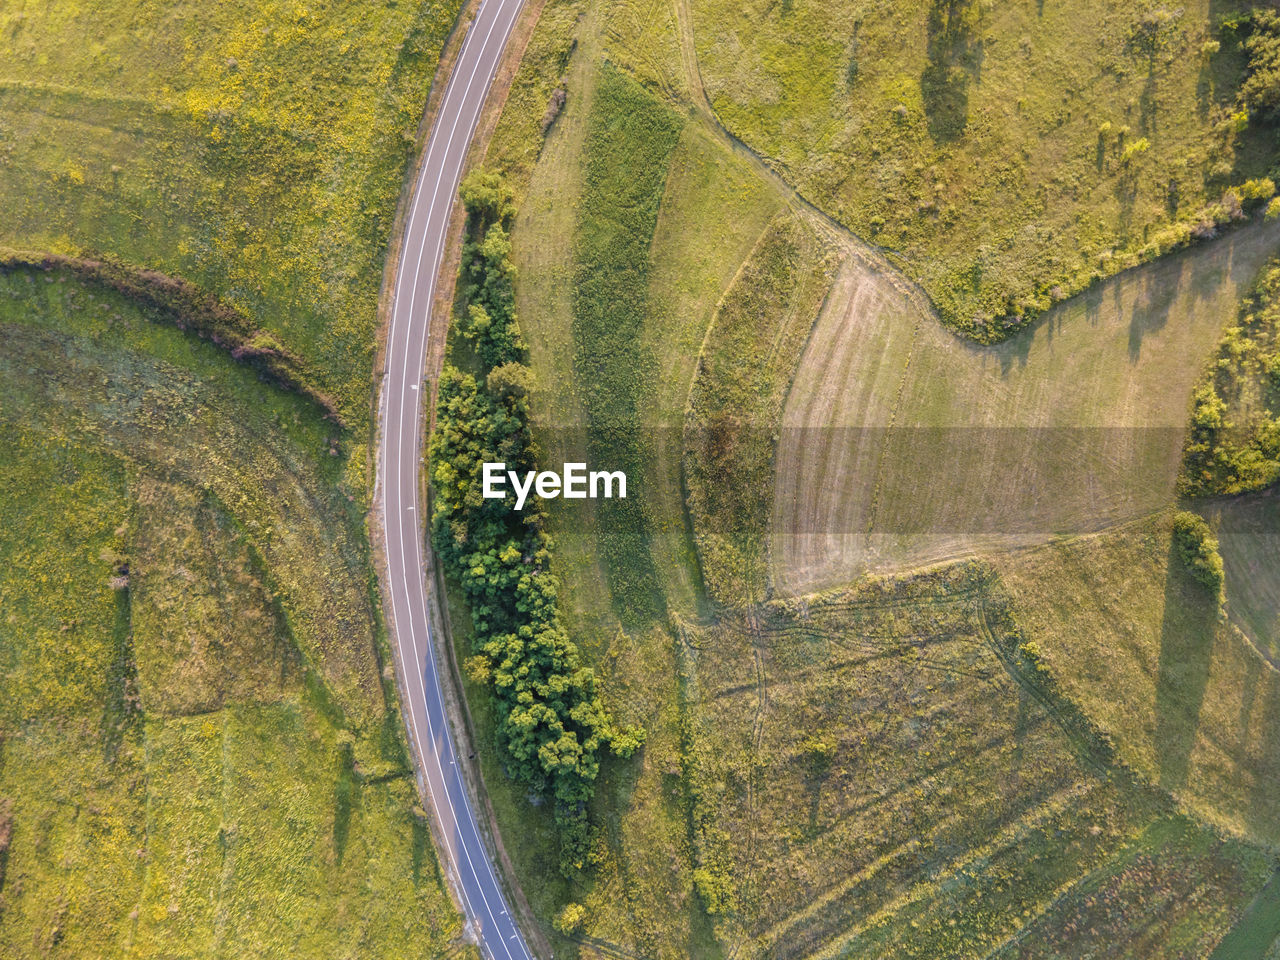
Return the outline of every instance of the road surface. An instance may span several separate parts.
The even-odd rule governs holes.
[[[431,309],[453,205],[471,139],[504,48],[523,0],[483,0],[451,74],[427,145],[405,223],[401,255],[395,282],[380,410],[381,421],[378,489],[383,513],[386,573],[392,617],[392,638],[406,681],[402,698],[412,742],[445,848],[438,852],[452,877],[468,923],[477,935],[484,955],[495,960],[532,960],[533,956],[511,915],[472,809],[444,708],[440,677],[429,626],[423,548],[424,504],[419,501],[420,444],[425,356]]]

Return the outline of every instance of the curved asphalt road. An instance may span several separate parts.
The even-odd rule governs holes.
[[[500,58],[523,0],[483,0],[451,75],[426,148],[404,230],[401,260],[396,277],[381,403],[381,448],[378,467],[394,643],[406,680],[403,698],[409,730],[445,846],[442,857],[454,880],[468,922],[477,934],[484,954],[494,960],[532,960],[532,955],[509,911],[470,804],[445,712],[427,613],[419,475],[424,363],[430,314],[451,213],[471,139]]]

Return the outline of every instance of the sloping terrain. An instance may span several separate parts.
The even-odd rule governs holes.
[[[1171,803],[1131,780],[1081,715],[1063,704],[1026,650],[1001,588],[981,564],[960,565],[900,580],[879,580],[825,595],[770,604],[685,637],[685,654],[698,679],[690,688],[692,812],[704,902],[716,910],[722,943],[734,955],[785,958],[1204,956],[1268,876],[1272,862],[1243,844],[1223,841],[1178,816]]]
[[[1064,691],[1113,739],[1118,755],[1148,780],[1167,791],[1204,821],[1273,849],[1280,845],[1280,802],[1274,789],[1280,766],[1274,745],[1280,733],[1280,674],[1231,622],[1219,618],[1213,598],[1187,574],[1172,552],[1168,519],[1164,517],[1057,544],[999,562],[1019,615]],[[1238,593],[1252,590],[1234,563],[1227,584],[1228,607]],[[1274,567],[1258,578],[1274,580]]]
[[[363,437],[369,426],[369,376],[376,344],[377,300],[392,222],[440,49],[458,11],[458,2],[301,4],[272,0],[194,6],[170,0],[8,3],[0,13],[0,195],[7,213],[0,225],[0,245],[45,253],[110,255],[135,266],[183,277],[242,312],[307,362],[307,373]],[[363,487],[364,469],[359,457],[354,471]]]
[[[897,568],[1093,530],[1163,508],[1173,499],[1193,385],[1239,298],[1266,259],[1280,249],[1280,225],[1260,222],[1210,244],[1126,273],[1055,309],[1034,327],[997,346],[977,346],[945,332],[894,285],[857,258],[848,259],[797,369],[783,416],[775,473],[772,562],[775,587],[786,592],[804,592],[846,581],[867,569]]]
[[[711,106],[721,121],[809,199],[860,236],[881,246],[901,269],[924,288],[946,324],[982,341],[999,339],[1050,305],[1115,272],[1186,242],[1200,222],[1212,229],[1225,188],[1270,169],[1273,132],[1257,122],[1241,124],[1235,99],[1244,62],[1240,44],[1246,30],[1221,26],[1253,4],[1201,0],[1174,6],[1114,0],[997,4],[968,0],[748,0],[689,0],[686,27]]]
[[[1216,526],[1224,566],[1229,599],[1228,615],[1273,666],[1280,667],[1280,579],[1275,575],[1280,566],[1280,508],[1275,491],[1233,499],[1209,502],[1198,509]]]
[[[1065,11],[949,4],[864,8],[866,27],[843,22],[858,9],[830,4],[594,3],[554,3],[530,44],[542,54],[518,78],[518,108],[548,121],[507,113],[485,163],[510,175],[522,204],[511,236],[521,328],[530,342],[535,425],[547,464],[574,450],[622,451],[638,465],[642,524],[622,527],[605,512],[558,502],[550,513],[563,610],[619,721],[643,723],[649,739],[632,761],[603,766],[591,816],[601,827],[586,879],[545,881],[554,857],[548,813],[502,783],[493,789],[504,840],[559,955],[673,957],[1206,957],[1275,872],[1267,808],[1246,817],[1243,780],[1216,797],[1208,770],[1241,774],[1258,757],[1258,741],[1231,728],[1232,696],[1181,734],[1215,746],[1186,788],[1172,790],[1142,762],[1145,731],[1121,727],[1067,681],[1082,664],[1037,652],[1056,639],[1023,590],[1054,596],[1054,571],[1021,579],[1008,561],[1045,555],[1028,548],[1165,511],[1173,500],[1192,386],[1258,266],[1280,246],[1280,225],[1261,222],[1093,287],[999,347],[980,346],[947,333],[928,304],[987,341],[1013,332],[989,322],[1010,294],[1031,312],[1155,253],[1262,155],[1248,138],[1210,142],[1239,75],[1240,54],[1227,45],[1196,60],[1209,10],[1184,9],[1165,54],[1139,63],[1125,44],[1139,13],[1083,3],[1087,39],[1060,32]],[[918,96],[931,9],[999,35],[998,91],[970,77],[974,142],[935,143]],[[868,31],[866,77],[846,82],[845,28]],[[1121,619],[1073,620],[1079,643],[1120,644]],[[585,264],[601,272],[589,286],[614,292],[587,319],[574,286]],[[1224,147],[1239,151],[1229,177],[1204,178],[1195,164]],[[780,124],[769,146],[736,122],[735,98],[759,125]],[[812,185],[827,177],[858,202],[845,210]],[[599,543],[621,532],[636,551],[602,559]],[[1125,576],[1118,560],[1094,589],[1108,598]],[[1248,644],[1233,633],[1225,658],[1247,666]],[[896,70],[888,101],[861,89]],[[784,117],[830,97],[831,116]],[[1063,74],[1105,72],[1087,91]],[[1077,42],[1102,50],[1073,60],[1061,48]],[[1201,660],[1192,659],[1178,682],[1194,686]],[[1265,575],[1257,574],[1259,616],[1266,616]],[[766,83],[769,71],[784,71],[794,87]],[[978,250],[972,233],[997,237]]]
[[[414,813],[416,794],[394,708],[389,709],[370,596],[367,552],[342,477],[336,428],[314,404],[270,385],[216,347],[174,327],[170,318],[58,269],[0,272],[0,601],[0,835],[0,954],[7,956],[403,956],[406,936],[427,956],[451,956],[460,925],[436,865],[426,818]]]

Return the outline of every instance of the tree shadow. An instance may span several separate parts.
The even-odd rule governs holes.
[[[411,843],[411,864],[414,887],[421,887],[424,883],[438,885],[443,883],[444,879],[440,872],[439,860],[434,854],[435,849],[430,827],[426,815],[419,815],[416,811],[412,814],[411,825],[412,836]]]
[[[1186,265],[1184,260],[1177,264],[1177,270],[1147,272],[1143,276],[1144,283],[1140,294],[1133,304],[1128,334],[1128,352],[1130,363],[1136,363],[1140,356],[1142,343],[1146,335],[1159,331],[1167,324],[1172,308],[1182,287],[1182,271]]]
[[[1155,726],[1153,738],[1159,772],[1159,786],[1171,793],[1186,784],[1208,678],[1218,618],[1217,600],[1185,570],[1172,544],[1169,549],[1155,701]]]
[[[959,137],[967,125],[969,83],[979,79],[983,49],[982,41],[974,37],[969,15],[971,0],[932,0],[927,21],[927,63],[920,80],[923,105],[930,134],[936,142],[950,142]]]
[[[1156,80],[1155,71],[1149,71],[1145,79],[1138,101],[1139,111],[1138,126],[1142,136],[1154,136],[1157,132],[1157,113]]]
[[[1138,188],[1138,183],[1135,171],[1132,170],[1116,178],[1113,187],[1113,194],[1119,209],[1119,215],[1117,225],[1119,235],[1126,245],[1131,238],[1133,227],[1133,217]]]
[[[334,800],[333,842],[337,863],[341,865],[345,852],[349,833],[355,786],[354,757],[353,749],[351,743],[341,743],[338,752]]]
[[[1213,72],[1210,61],[1206,60],[1198,73],[1196,86],[1197,118],[1202,122],[1207,122],[1213,100]]]
[[[802,781],[804,783],[807,802],[808,824],[807,836],[811,838],[817,836],[819,832],[818,818],[820,807],[822,789],[830,774],[833,756],[827,752],[817,753],[811,752],[802,759],[803,766]]]
[[[1026,366],[1030,358],[1030,353],[1039,324],[1032,324],[1008,339],[991,347],[980,345],[978,350],[988,352],[994,350],[999,359],[1001,379],[1007,379],[1015,369],[1020,369]]]
[[[112,632],[113,655],[107,685],[108,693],[104,707],[102,723],[103,738],[102,742],[104,759],[109,763],[114,763],[127,732],[141,717],[141,709],[134,652],[131,609],[131,589],[127,584],[114,591],[115,610]],[[128,579],[129,567],[127,561],[113,571],[118,575]]]
[[[1267,667],[1258,660],[1247,678],[1251,685],[1263,686],[1262,704],[1251,704],[1262,711],[1262,715],[1254,725],[1247,724],[1249,717],[1241,713],[1241,739],[1249,744],[1246,753],[1253,777],[1251,800],[1246,809],[1246,820],[1255,836],[1274,837],[1280,829],[1280,800],[1276,788],[1279,763],[1275,757],[1274,746],[1280,734],[1280,685],[1268,680]],[[1252,738],[1248,732],[1252,729],[1255,733]]]

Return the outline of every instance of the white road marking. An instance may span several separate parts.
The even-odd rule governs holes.
[[[493,867],[484,848],[475,819],[460,779],[453,781],[462,790],[460,801],[467,816],[468,835],[458,817],[440,759],[440,749],[453,754],[453,744],[446,726],[437,742],[427,697],[425,668],[435,664],[423,657],[419,649],[413,602],[415,595],[421,602],[424,631],[429,635],[420,531],[415,529],[411,537],[418,574],[416,594],[410,582],[404,550],[405,530],[397,523],[395,533],[400,560],[398,581],[391,579],[392,570],[388,569],[394,630],[407,678],[409,661],[414,664],[420,703],[414,703],[410,687],[408,717],[415,743],[425,765],[429,748],[443,794],[443,807],[428,765],[425,771],[428,792],[444,835],[444,846],[461,893],[468,918],[476,922],[482,947],[490,957],[496,956],[493,946],[484,936],[484,927],[472,901],[466,878],[459,869],[454,845],[460,846],[477,893],[483,902],[484,912],[500,937],[502,933],[490,903],[490,895],[471,855],[470,845],[477,846],[477,855],[485,868],[488,885],[499,903],[500,915],[510,920]],[[465,156],[465,148],[454,164],[450,155],[461,115],[470,103],[471,108],[466,137],[469,141],[502,50],[519,13],[522,0],[484,0],[476,19],[468,30],[457,65],[446,86],[439,117],[430,137],[423,165],[423,174],[427,171],[434,156],[444,118],[453,112],[452,123],[440,162],[417,252],[412,285],[409,291],[406,326],[402,358],[401,381],[407,380],[417,287],[427,241],[441,196],[440,191],[446,168],[453,167],[454,178],[444,194],[444,210],[437,231],[437,243],[428,278],[427,303],[432,303],[449,216]],[[385,420],[382,429],[384,479],[388,482],[383,488],[384,517],[393,516],[390,505],[403,503],[400,468],[403,462],[406,406],[402,400],[396,421],[396,472],[391,472],[391,448],[387,441],[389,432]],[[410,215],[407,221],[404,254],[396,287],[396,302],[393,312],[386,371],[388,381],[380,411],[388,421],[393,395],[389,388],[392,377],[400,299],[408,256],[420,203],[425,192],[421,179],[417,186]],[[413,444],[414,455],[408,463],[414,503],[405,512],[414,512],[418,494],[417,472],[421,459],[420,407],[417,401],[418,387],[414,384],[415,399],[412,406]],[[496,6],[498,10],[489,24],[459,103],[454,103],[455,84],[488,11]],[[491,60],[483,86],[473,100],[472,89],[477,73],[486,56]],[[487,49],[494,30],[503,13],[509,15],[494,50]],[[424,359],[428,324],[424,322],[416,359],[420,369]],[[513,924],[515,932],[505,939],[520,942],[520,956],[531,960],[532,956]],[[384,529],[384,545],[390,569],[392,532],[388,523]],[[405,656],[403,626],[406,622],[413,653],[412,662]],[[419,709],[425,714],[428,739],[422,739],[417,716]],[[433,669],[436,702],[443,714],[439,677]],[[401,620],[399,595],[402,590],[408,620]],[[454,829],[449,831],[443,814],[446,807]],[[503,940],[499,939],[506,957],[514,956]]]

